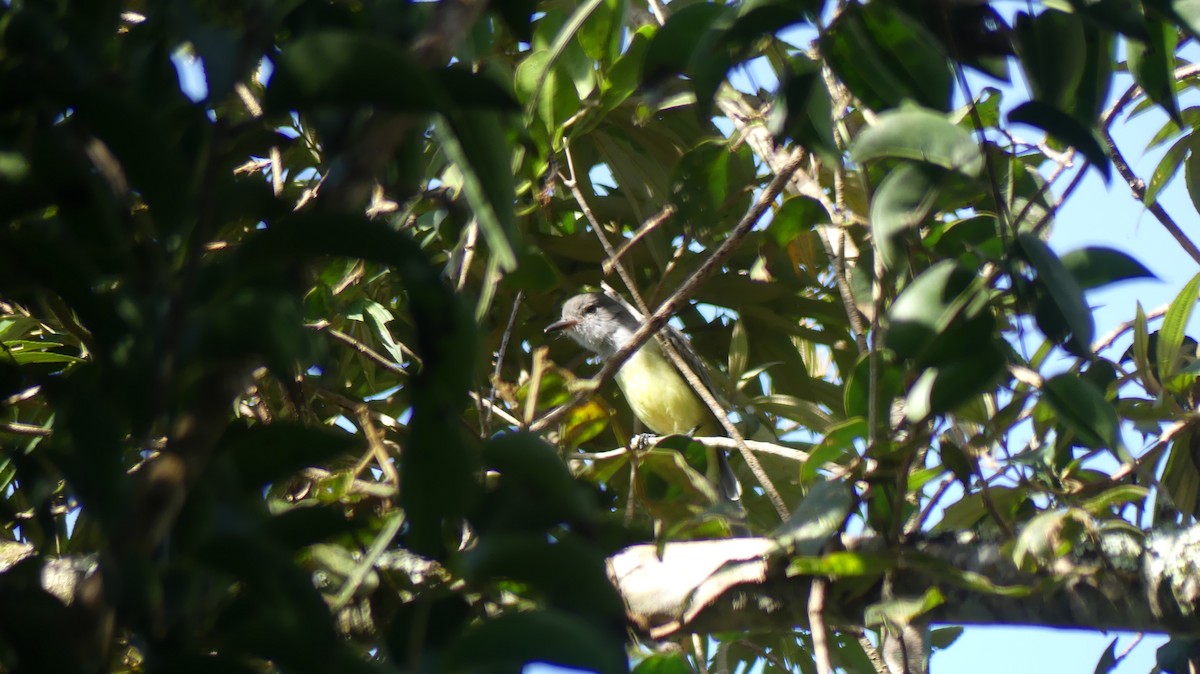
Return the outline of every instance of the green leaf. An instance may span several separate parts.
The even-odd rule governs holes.
[[[975,344],[976,355],[971,358],[950,361],[925,369],[911,388],[906,398],[905,413],[907,419],[915,423],[933,416],[953,411],[962,405],[971,403],[974,397],[996,384],[1005,370],[1007,362],[1005,354],[998,349],[992,340]]]
[[[846,382],[844,394],[844,406],[848,416],[867,417],[870,405],[871,364],[873,360],[877,369],[875,385],[876,421],[885,427],[889,424],[888,419],[891,402],[902,392],[904,375],[903,371],[893,363],[887,352],[877,353],[873,359],[869,353],[862,354]]]
[[[656,652],[643,659],[633,670],[633,674],[692,674],[694,670],[684,657],[682,650],[675,652]]]
[[[650,87],[657,86],[667,79],[685,72],[698,45],[714,22],[732,10],[728,6],[706,3],[696,3],[673,12],[668,20],[654,35],[647,49],[643,66],[643,85]]]
[[[458,68],[441,71],[429,71],[417,65],[409,53],[394,42],[355,32],[330,30],[307,35],[284,45],[275,62],[275,69],[268,84],[264,103],[269,110],[276,113],[328,105],[354,107],[370,105],[406,112],[429,112],[460,107],[516,109],[512,94],[490,78]],[[381,78],[378,73],[389,73]]]
[[[818,65],[802,56],[798,55],[791,59],[788,75],[780,86],[779,94],[771,110],[768,120],[768,128],[777,140],[792,139],[802,147],[818,155],[827,162],[836,162],[839,152],[834,139],[831,101]]]
[[[827,429],[821,441],[810,453],[809,458],[801,468],[801,483],[805,485],[812,484],[817,476],[817,472],[826,463],[837,462],[848,457],[857,458],[859,452],[854,443],[864,439],[868,436],[867,422],[864,417],[853,417]]]
[[[804,499],[794,511],[788,521],[783,524],[771,535],[793,555],[812,557],[818,555],[828,540],[841,529],[855,502],[853,491],[845,482],[820,481],[813,484]]]
[[[1182,125],[1171,119],[1167,119],[1146,145],[1146,151],[1160,146],[1187,130],[1193,129],[1200,125],[1200,107],[1192,106],[1181,110]]]
[[[970,177],[977,176],[983,166],[983,156],[969,132],[955,125],[942,115],[925,109],[907,107],[879,115],[878,124],[862,131],[851,149],[851,156],[855,162],[866,163],[883,159],[906,159],[923,162],[960,172]]]
[[[1116,60],[1117,36],[1086,20],[1084,26],[1086,49],[1086,57],[1080,84],[1075,93],[1073,105],[1069,109],[1072,115],[1078,119],[1090,122],[1097,122],[1104,109],[1109,103],[1109,96],[1113,80]]]
[[[631,35],[629,44],[621,55],[613,63],[606,73],[606,78],[602,83],[601,107],[605,111],[611,111],[631,96],[636,90],[641,81],[642,68],[648,47],[656,30],[653,25],[644,25]]]
[[[1121,440],[1119,421],[1115,408],[1093,384],[1080,376],[1070,373],[1064,373],[1046,380],[1042,389],[1043,398],[1055,412],[1059,421],[1072,432],[1076,441],[1087,447],[1095,449],[1108,449],[1123,463],[1130,463],[1133,459]]]
[[[782,204],[775,212],[771,222],[767,227],[767,234],[780,248],[785,248],[797,238],[812,231],[817,224],[829,221],[829,217],[822,206],[817,200],[803,196],[793,196],[784,200]]]
[[[895,567],[895,558],[889,555],[841,551],[829,553],[818,557],[795,557],[790,560],[786,571],[787,577],[804,576],[824,576],[832,579],[871,576],[880,576],[885,572]]]
[[[395,363],[406,363],[410,358],[410,354],[406,354],[399,343],[395,341],[387,324],[394,320],[393,314],[380,304],[371,300],[364,300],[362,305],[365,311],[364,321],[370,324],[380,341]]]
[[[606,0],[587,0],[577,6],[572,14],[558,30],[553,41],[547,49],[548,56],[541,74],[533,90],[533,94],[526,104],[526,117],[530,120],[549,78],[563,58],[576,35],[597,10],[605,6]],[[602,36],[591,39],[580,38],[579,43],[585,50],[589,46],[605,52],[612,37],[611,32],[614,28],[610,11],[608,21],[601,20],[595,22],[605,29],[600,31]],[[582,77],[590,81],[591,74],[590,69]],[[548,15],[541,20],[548,21]],[[580,97],[585,96],[584,92],[580,92]]]
[[[1158,279],[1155,275],[1133,257],[1121,251],[1106,247],[1084,247],[1067,253],[1061,257],[1062,264],[1075,279],[1082,290],[1087,290],[1097,288],[1120,281],[1141,278]]]
[[[583,15],[582,24],[577,28],[577,38],[585,53],[590,59],[603,63],[610,63],[620,52],[623,29],[626,17],[627,3],[623,0],[602,0],[601,5],[591,10],[591,15],[584,15],[586,5],[582,5],[576,9],[576,14]]]
[[[729,219],[739,217],[748,207],[751,194],[751,185],[755,178],[755,168],[752,154],[747,146],[735,147],[723,141],[703,142],[681,157],[672,175],[671,191],[673,199],[679,208],[679,217],[698,228],[712,229]]]
[[[739,63],[753,56],[755,47],[762,39],[804,19],[804,12],[795,5],[759,2],[739,5],[737,14],[725,13],[718,17],[696,45],[687,66],[687,73],[692,80],[696,98],[695,108],[698,117],[710,117],[714,99],[729,70]]]
[[[1030,233],[1020,233],[1016,239],[1017,252],[1038,272],[1036,282],[1042,293],[1036,317],[1039,326],[1047,336],[1077,355],[1089,354],[1094,333],[1093,315],[1084,298],[1082,290],[1062,262],[1040,238]]]
[[[1178,39],[1176,27],[1166,22],[1147,20],[1148,39],[1143,41],[1131,40],[1126,42],[1127,63],[1128,69],[1134,80],[1143,90],[1147,96],[1161,107],[1171,119],[1178,123],[1182,121],[1175,90],[1176,82],[1174,71],[1175,67],[1175,52]]]
[[[884,336],[884,345],[895,352],[898,358],[934,362],[944,361],[956,351],[944,347],[956,346],[959,353],[964,345],[949,344],[955,339],[941,339],[953,326],[961,327],[966,323],[981,322],[978,326],[972,326],[971,334],[990,333],[994,321],[981,305],[983,297],[975,287],[976,275],[952,260],[943,260],[929,268],[909,284],[889,308],[887,331]],[[965,347],[973,351],[974,343]]]
[[[1149,489],[1140,485],[1118,485],[1104,491],[1099,494],[1080,503],[1079,507],[1091,515],[1097,517],[1109,515],[1112,508],[1119,508],[1127,504],[1145,501],[1149,494]]]
[[[1140,302],[1135,302],[1135,316],[1133,326],[1133,343],[1130,348],[1137,371],[1138,377],[1143,387],[1150,393],[1154,395],[1161,391],[1161,385],[1154,372],[1156,368],[1150,361],[1150,339],[1146,316]]]
[[[732,326],[728,360],[728,371],[730,380],[736,382],[741,380],[742,376],[746,371],[749,355],[749,342],[744,322],[740,317]]]
[[[891,3],[849,4],[821,37],[820,48],[829,65],[855,96],[872,109],[881,110],[898,106],[906,99],[927,107],[943,111],[950,109],[953,75],[939,41],[924,27]]]
[[[436,135],[446,155],[462,173],[464,193],[479,224],[490,251],[504,271],[514,271],[517,262],[515,248],[518,237],[514,201],[515,192],[511,162],[511,151],[500,123],[495,114],[462,112],[448,118],[448,124],[439,123],[435,127]]]
[[[534,50],[517,67],[514,79],[514,87],[530,109],[536,109],[538,121],[543,125],[534,125],[530,119],[530,132],[535,132],[540,139],[544,136],[546,144],[556,144],[560,139],[563,131],[561,124],[577,113],[581,104],[577,91],[561,67],[553,67],[550,61],[551,55],[547,50]]]
[[[1192,148],[1188,155],[1184,165],[1185,171],[1185,183],[1189,197],[1196,211],[1200,214],[1200,154],[1196,150],[1198,136],[1189,136],[1190,144]]]
[[[498,472],[506,482],[522,492],[535,496],[543,505],[544,509],[550,516],[568,521],[587,522],[592,516],[591,504],[558,455],[555,449],[536,436],[528,433],[519,432],[503,434],[488,441],[483,447],[483,457],[487,467]]]
[[[1196,274],[1183,288],[1170,305],[1158,334],[1156,362],[1159,380],[1164,382],[1177,372],[1180,362],[1181,350],[1184,340],[1186,328],[1200,292],[1200,274]]]
[[[1045,102],[1035,100],[1026,102],[1009,111],[1008,118],[1009,123],[1023,123],[1039,128],[1054,138],[1077,149],[1101,175],[1107,185],[1111,178],[1111,168],[1108,153],[1095,128],[1089,127],[1071,115]]]
[[[948,648],[963,634],[964,629],[961,625],[931,629],[929,640],[933,649],[940,650]]]
[[[1195,142],[1196,135],[1191,134],[1176,141],[1163,155],[1152,174],[1146,190],[1145,203],[1149,205],[1156,203],[1159,192],[1179,173],[1179,167],[1189,155]]]
[[[1200,39],[1200,3],[1196,0],[1148,0],[1144,5],[1159,14],[1178,24],[1194,38]]]
[[[606,575],[605,556],[601,548],[576,536],[566,536],[554,541],[543,534],[530,532],[498,532],[482,536],[476,545],[464,554],[464,573],[466,580],[481,587],[497,579],[516,581],[526,584],[537,596],[545,598],[552,606],[570,611],[573,615],[592,617],[601,622],[609,620],[619,622],[625,613],[621,598]]]
[[[870,216],[872,236],[881,259],[887,268],[894,269],[907,261],[907,253],[903,244],[903,238],[906,232],[924,223],[941,193],[941,186],[945,173],[937,166],[914,162],[904,162],[887,174],[872,197]]]
[[[543,609],[519,612],[511,612],[475,623],[464,632],[454,645],[444,651],[447,668],[452,671],[475,671],[512,672],[521,671],[524,666],[536,662],[606,674],[623,674],[629,670],[621,633],[607,633],[596,625],[568,612]]]
[[[1115,650],[1119,637],[1114,637],[1098,661],[1094,669],[1094,674],[1108,674],[1114,670],[1118,663]]]
[[[248,487],[259,487],[289,477],[309,466],[324,465],[336,458],[347,456],[362,447],[362,439],[339,429],[314,427],[292,422],[277,421],[268,425],[235,425],[228,428],[221,441],[222,451],[227,452],[235,463],[242,483]]]
[[[1094,528],[1094,522],[1087,514],[1080,510],[1071,508],[1048,511],[1039,513],[1026,523],[1019,533],[1013,547],[1012,556],[1016,565],[1023,570],[1032,570],[1042,568],[1054,560],[1068,554],[1076,541],[1082,538],[1083,530]]]
[[[899,598],[887,600],[868,606],[864,612],[864,625],[869,626],[882,625],[892,627],[908,625],[918,618],[944,603],[945,599],[940,590],[935,587],[930,587],[920,598]]]
[[[1161,485],[1169,499],[1171,509],[1186,516],[1196,516],[1200,511],[1200,473],[1197,469],[1197,438],[1193,429],[1185,429],[1176,435],[1172,440],[1162,473]],[[1156,525],[1160,518],[1156,515]],[[1173,517],[1168,521],[1176,521]]]
[[[1088,51],[1084,22],[1078,14],[1047,10],[1033,17],[1023,12],[1018,13],[1013,32],[1015,46],[1033,98],[1059,110],[1073,110],[1076,92],[1084,78]]]

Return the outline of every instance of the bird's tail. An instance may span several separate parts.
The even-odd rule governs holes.
[[[748,525],[748,514],[742,501],[742,487],[729,462],[726,452],[721,449],[716,449],[717,477],[717,491],[726,505],[727,517],[727,522],[733,537],[747,537],[753,535]]]
[[[718,466],[718,490],[723,499],[733,502],[740,502],[742,495],[742,487],[729,462],[726,452],[719,449],[715,452]]]

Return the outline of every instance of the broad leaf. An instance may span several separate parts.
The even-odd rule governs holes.
[[[1141,278],[1158,279],[1155,275],[1133,257],[1121,251],[1110,248],[1097,246],[1078,249],[1065,254],[1061,258],[1062,264],[1075,279],[1081,289],[1086,290],[1100,287],[1120,281]]]
[[[929,110],[907,107],[880,115],[877,125],[864,130],[851,148],[851,156],[857,162],[866,163],[883,159],[906,159],[925,162],[948,169],[958,171],[972,177],[978,175],[983,165],[983,157],[975,141],[967,131],[955,125],[943,116]]]

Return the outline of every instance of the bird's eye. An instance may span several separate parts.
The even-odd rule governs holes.
[[[586,315],[594,314],[599,308],[598,304],[589,304],[584,307],[582,313]]]

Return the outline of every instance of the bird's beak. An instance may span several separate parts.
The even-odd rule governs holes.
[[[578,321],[573,319],[563,319],[547,326],[544,330],[546,334],[572,328],[577,325]]]

